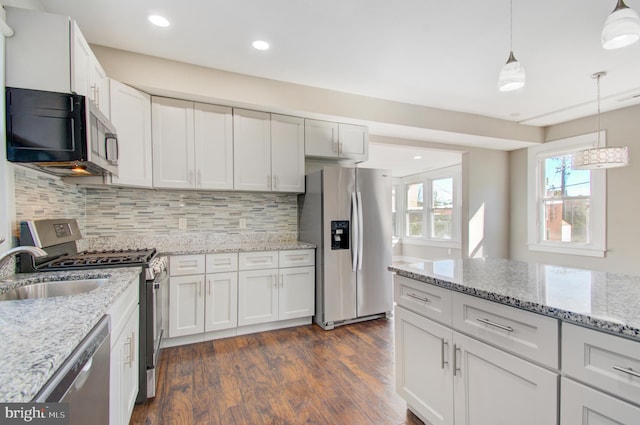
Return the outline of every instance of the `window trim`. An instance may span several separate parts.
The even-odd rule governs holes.
[[[541,229],[542,223],[541,210],[538,205],[542,193],[542,175],[543,171],[540,166],[541,157],[545,156],[569,154],[584,149],[597,146],[597,132],[577,136],[545,143],[541,145],[528,147],[527,176],[527,216],[528,250],[535,251],[595,257],[604,257],[606,252],[606,170],[591,170],[590,222],[591,226],[591,241],[587,243],[548,241],[543,241]],[[606,131],[600,131],[600,138],[606,144]]]
[[[460,163],[452,166],[447,167],[401,178],[398,182],[396,196],[401,193],[402,199],[399,200],[398,211],[398,232],[399,238],[403,244],[429,246],[460,249],[462,236],[461,214],[462,210],[462,184],[461,180],[462,176],[462,167]],[[432,183],[430,182],[444,178],[453,178],[453,234],[451,239],[439,239],[429,237],[430,233],[430,225],[428,217],[431,211]],[[423,183],[423,229],[425,234],[420,237],[406,236],[406,218],[407,210],[406,205],[407,201],[406,196],[406,192],[407,186],[416,183]]]

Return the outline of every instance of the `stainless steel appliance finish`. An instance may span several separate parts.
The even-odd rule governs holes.
[[[138,403],[155,396],[156,370],[160,356],[163,335],[160,302],[161,287],[166,284],[166,260],[157,256],[156,249],[139,249],[77,252],[76,242],[82,238],[77,222],[73,219],[50,219],[44,220],[21,222],[20,243],[45,248],[47,257],[35,259],[35,264],[31,258],[20,258],[19,267],[21,272],[64,270],[73,270],[137,266],[141,268],[139,287],[140,306],[139,335],[139,391],[136,399]]]
[[[36,396],[33,401],[38,402],[63,402],[69,404],[69,424],[74,425],[82,425],[86,424],[105,425],[109,424],[109,389],[110,367],[110,317],[105,315]]]
[[[60,176],[79,176],[113,174],[117,175],[118,155],[118,141],[115,128],[106,117],[87,97],[79,95],[11,87],[6,87],[6,138],[7,160],[35,168],[48,173]]]
[[[325,329],[331,329],[339,325],[390,315],[392,310],[392,292],[391,273],[386,269],[392,260],[391,172],[380,170],[334,167],[325,167],[320,171],[306,176],[306,193],[298,198],[300,215],[299,226],[299,236],[302,241],[316,244],[316,314],[313,321]]]
[[[146,398],[154,398],[157,385],[157,371],[160,358],[162,341],[164,334],[163,328],[162,305],[162,293],[163,289],[168,283],[168,275],[165,264],[159,266],[160,271],[155,274],[154,280],[147,280],[145,285],[147,294],[146,298],[153,301],[147,303],[146,316],[147,327],[151,326],[151,329],[147,331],[147,339],[146,344],[148,348],[146,351]],[[139,394],[139,401],[144,401],[140,396]]]

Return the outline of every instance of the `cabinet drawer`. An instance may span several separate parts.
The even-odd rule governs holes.
[[[261,252],[243,252],[239,253],[239,270],[252,270],[267,269],[278,268],[278,251],[263,251]]]
[[[562,369],[569,376],[604,390],[625,399],[639,403],[640,397],[640,343],[613,335],[569,324],[563,324],[562,353]]]
[[[453,327],[457,330],[516,354],[523,356],[558,370],[558,321],[555,319],[460,293],[453,291]]]
[[[399,305],[417,313],[423,316],[451,326],[452,318],[452,294],[450,290],[439,287],[400,276],[394,275],[394,301]]]
[[[564,377],[561,380],[561,425],[609,424],[637,424],[640,417],[640,408],[601,392],[585,386]]]
[[[205,274],[205,255],[180,255],[178,256],[171,256],[170,259],[169,270],[171,276],[189,275],[196,274]]]
[[[295,267],[312,266],[315,264],[315,249],[302,249],[300,250],[293,250],[279,251],[279,268]]]
[[[206,255],[206,273],[214,273],[236,271],[238,270],[238,253],[221,253],[219,254],[210,254]]]

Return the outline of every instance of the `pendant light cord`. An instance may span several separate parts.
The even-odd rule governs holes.
[[[510,0],[510,50],[512,53],[513,49],[513,4],[513,0]]]
[[[597,140],[598,148],[602,147],[601,146],[600,139],[601,127],[600,116],[601,112],[600,105],[600,79],[602,75],[602,74],[598,73],[597,76],[597,121],[598,129]]]

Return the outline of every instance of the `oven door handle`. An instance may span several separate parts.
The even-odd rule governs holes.
[[[156,276],[153,281],[153,285],[154,289],[159,289],[160,287],[160,282],[161,282],[166,279],[166,278],[168,274],[166,269],[162,271],[160,275]]]

